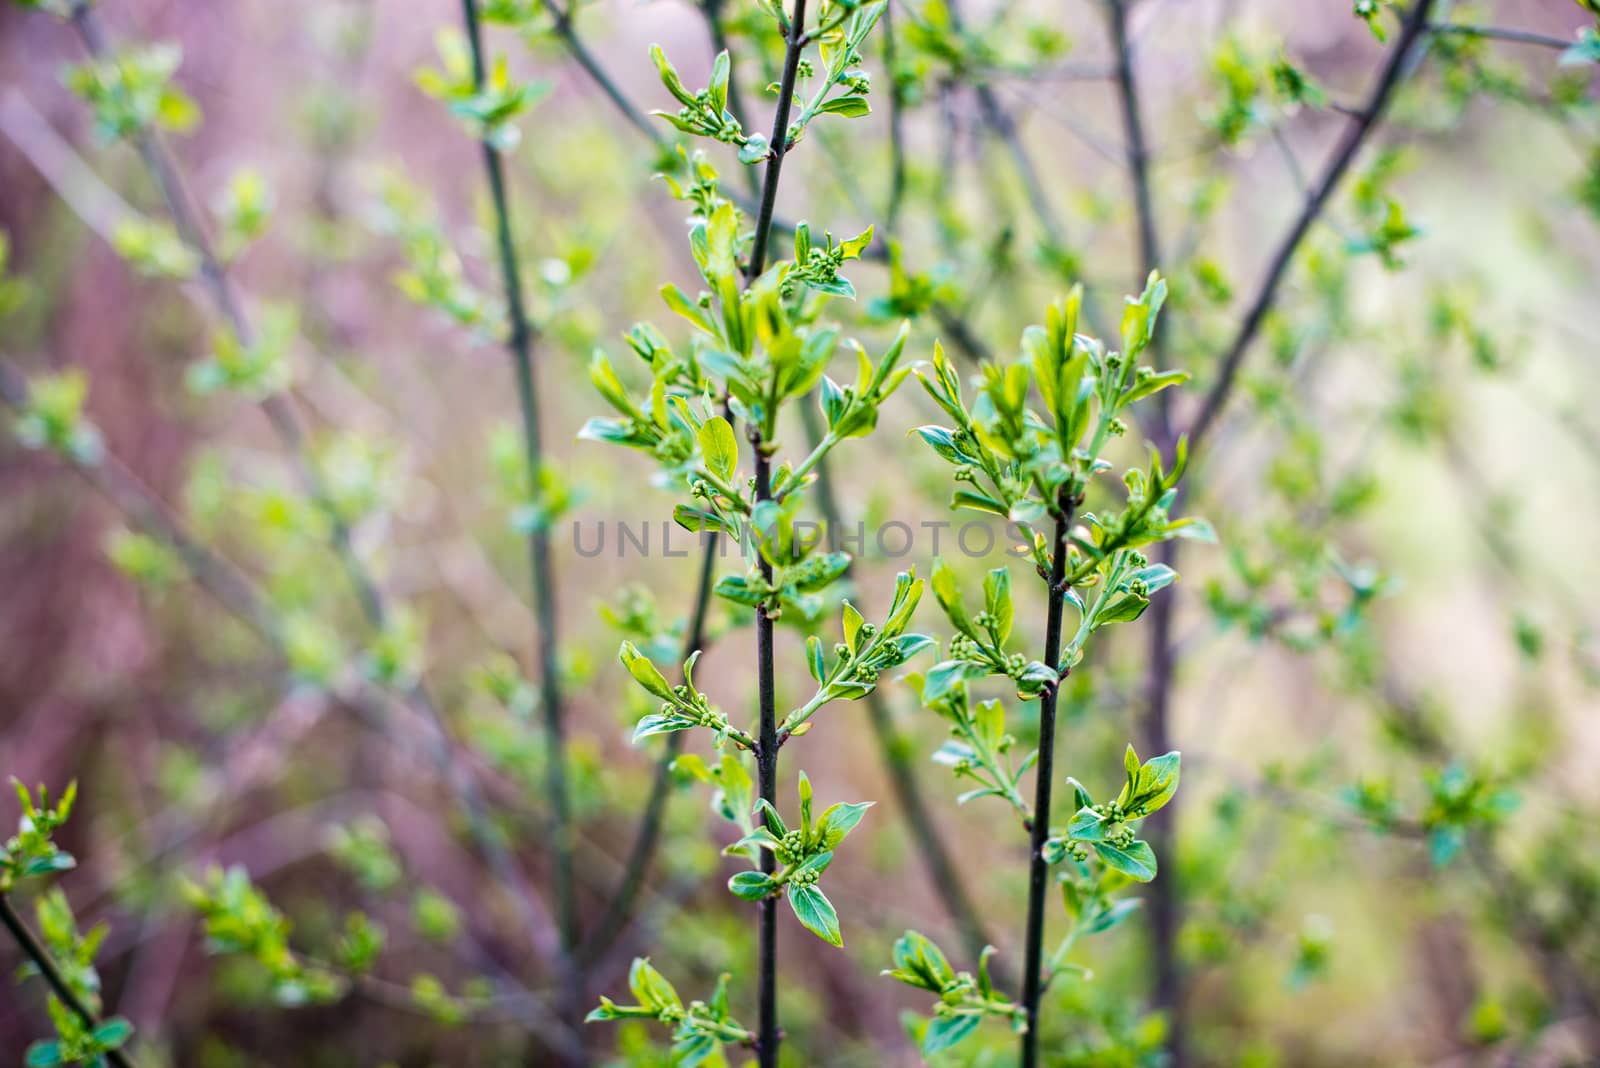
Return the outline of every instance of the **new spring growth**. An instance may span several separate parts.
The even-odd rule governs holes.
[[[725,716],[711,705],[706,695],[694,688],[693,669],[700,655],[697,649],[683,665],[684,684],[671,685],[651,661],[640,653],[632,642],[624,641],[619,652],[619,658],[637,683],[650,694],[663,700],[659,710],[642,718],[636,725],[633,737],[635,743],[653,735],[671,733],[699,726],[712,729],[716,747],[721,748],[729,739],[742,748],[753,751],[757,744],[752,734],[731,725]]]
[[[1115,801],[1095,805],[1085,787],[1073,780],[1076,810],[1062,835],[1051,837],[1046,843],[1046,859],[1055,864],[1068,857],[1079,864],[1088,861],[1091,851],[1102,864],[1142,883],[1152,880],[1158,871],[1156,858],[1148,843],[1135,837],[1139,822],[1166,805],[1177,791],[1181,754],[1172,751],[1142,764],[1131,744],[1125,751],[1126,782]]]
[[[733,846],[732,850],[744,850],[751,846],[772,852],[779,865],[772,874],[757,870],[739,872],[728,883],[731,893],[744,900],[757,901],[783,891],[795,915],[806,928],[828,943],[841,947],[843,939],[837,912],[817,883],[832,862],[835,849],[858,824],[872,803],[835,803],[821,813],[820,818],[813,818],[813,791],[808,777],[801,771],[798,781],[800,824],[791,830],[774,807],[763,800],[757,803],[757,813],[764,821]]]
[[[637,1004],[621,1005],[602,995],[600,1006],[588,1014],[586,1022],[611,1021],[627,1019],[653,1019],[672,1028],[672,1064],[677,1065],[697,1065],[709,1058],[721,1044],[749,1045],[756,1037],[730,1015],[728,1001],[729,974],[722,974],[709,1001],[694,1000],[685,1005],[674,987],[643,957],[634,961],[629,974],[629,985]]]
[[[992,946],[986,948],[979,959],[977,974],[953,969],[938,946],[917,931],[907,931],[894,945],[894,967],[882,973],[909,985],[933,993],[937,998],[932,1017],[923,1031],[921,1050],[925,1057],[931,1057],[957,1044],[974,1032],[985,1017],[994,1016],[1008,1019],[1014,1030],[1020,1032],[1027,1029],[1027,1017],[1023,1009],[995,989],[989,975],[989,960],[995,951]]]
[[[882,14],[885,4],[824,3],[818,26],[806,33],[806,40],[820,42],[823,78],[787,128],[787,147],[797,144],[814,118],[828,113],[854,119],[869,114],[870,77],[861,69],[861,46]],[[760,164],[772,156],[772,146],[766,133],[746,133],[739,119],[728,110],[728,86],[733,68],[726,50],[716,55],[706,88],[690,91],[660,45],[652,45],[649,54],[663,85],[680,106],[676,112],[657,110],[650,113],[665,120],[681,132],[736,146],[741,164]],[[801,60],[800,77],[809,81],[818,72],[809,60]],[[781,10],[773,12],[780,22],[785,18]]]
[[[47,875],[72,869],[77,862],[70,854],[58,848],[53,839],[53,833],[70,818],[77,796],[76,781],[69,783],[59,800],[52,806],[47,788],[41,784],[34,794],[22,783],[13,778],[12,782],[20,804],[21,812],[16,833],[0,845],[0,894],[10,892],[21,879]]]
[[[928,940],[909,934],[897,949],[896,977],[942,995],[924,1034],[924,1051],[945,1049],[971,1034],[985,1015],[1027,1025],[1051,976],[1064,967],[1079,936],[1108,930],[1133,907],[1113,893],[1129,880],[1148,881],[1157,874],[1154,851],[1135,835],[1139,821],[1169,801],[1178,783],[1178,753],[1141,763],[1130,746],[1126,755],[1127,784],[1116,801],[1098,806],[1076,782],[1074,816],[1063,832],[1051,830],[1049,780],[1037,780],[1031,804],[1020,781],[1048,752],[1056,689],[1081,658],[1089,636],[1107,624],[1136,621],[1155,595],[1177,578],[1171,567],[1150,563],[1140,548],[1173,537],[1210,537],[1204,522],[1171,516],[1188,453],[1180,438],[1170,466],[1153,447],[1147,464],[1124,471],[1121,504],[1081,510],[1115,465],[1104,453],[1128,428],[1131,406],[1187,379],[1185,373],[1140,366],[1166,295],[1166,282],[1153,271],[1142,293],[1124,302],[1120,352],[1078,332],[1081,289],[1047,309],[1045,322],[1023,331],[1020,357],[982,366],[970,404],[960,377],[938,348],[931,367],[917,371],[926,391],[951,420],[950,426],[923,426],[913,431],[956,471],[952,506],[1004,516],[1023,530],[1050,603],[1048,647],[1038,659],[1012,646],[1016,609],[1009,569],[993,569],[984,578],[981,608],[969,605],[953,568],[936,559],[929,583],[953,630],[943,659],[917,679],[923,703],[947,721],[950,736],[933,757],[970,786],[959,801],[998,797],[1016,813],[1033,846],[1024,1004],[971,995],[971,983],[956,976]],[[1007,678],[1021,700],[1041,700],[1041,746],[1015,762],[1002,701],[972,702],[968,685],[993,677]],[[1065,939],[1047,958],[1042,943],[1044,870],[1056,865],[1071,925]],[[1077,627],[1062,634],[1061,604],[1077,611]]]

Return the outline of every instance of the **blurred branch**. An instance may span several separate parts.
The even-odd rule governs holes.
[[[1415,45],[1422,36],[1435,0],[1417,0],[1359,116],[1345,131],[1316,184],[1305,197],[1302,208],[1274,253],[1267,273],[1235,337],[1223,357],[1217,378],[1188,431],[1190,450],[1197,450],[1231,395],[1241,363],[1275,302],[1279,288],[1299,247],[1385,111],[1406,70]],[[1157,970],[1157,1003],[1172,1014],[1173,1024],[1168,1045],[1171,1068],[1185,1068],[1187,1035],[1183,1025],[1184,991],[1177,946],[1181,917],[1180,888],[1168,880],[1159,885],[1152,909]],[[1173,636],[1175,598],[1161,598],[1151,607],[1149,634],[1149,658],[1145,678],[1147,706],[1144,722],[1149,746],[1158,753],[1171,748],[1170,726],[1173,683],[1177,665]],[[1180,542],[1163,542],[1158,555],[1161,562],[1176,569]],[[1175,823],[1170,814],[1153,830],[1168,835]],[[1167,437],[1176,441],[1169,425]]]
[[[573,859],[574,841],[566,762],[564,713],[559,678],[556,593],[547,526],[542,520],[531,525],[526,538],[537,623],[537,657],[541,709],[547,748],[546,771],[547,802],[551,809],[557,925],[560,937],[562,970],[570,972],[572,983],[562,985],[566,995],[562,1000],[575,1014],[584,995],[582,969],[574,959],[580,935],[575,891]],[[534,336],[526,310],[502,157],[486,135],[479,145],[493,203],[499,263],[510,326],[507,344],[515,371],[529,500],[539,500],[545,464],[541,438],[541,417],[532,352]],[[476,0],[462,0],[462,11],[470,47],[474,88],[480,94],[486,88],[487,68]]]
[[[107,452],[95,464],[73,463],[72,469],[103,493],[137,528],[163,542],[178,555],[197,583],[267,642],[280,662],[287,660],[283,635],[254,585],[236,567],[202,545],[174,514],[115,456]],[[497,880],[522,905],[522,919],[535,942],[548,949],[548,939],[542,934],[552,926],[494,830],[489,826],[476,785],[456,758],[447,737],[427,715],[419,700],[420,688],[414,687],[395,696],[422,719],[426,748],[442,778],[467,811],[469,829]],[[389,721],[383,710],[384,698],[364,679],[343,689],[338,698],[379,726]],[[27,408],[29,392],[25,376],[8,362],[0,360],[0,400],[19,411]],[[349,678],[360,679],[358,670],[344,672]]]
[[[1519,29],[1482,25],[1440,22],[1428,24],[1428,32],[1435,35],[1455,35],[1523,44],[1565,51],[1573,47],[1576,41]]]
[[[1125,133],[1127,167],[1135,208],[1140,266],[1140,279],[1135,288],[1154,271],[1161,267],[1161,252],[1149,170],[1150,153],[1145,136],[1133,48],[1128,32],[1128,12],[1126,0],[1108,0],[1108,18],[1115,60],[1115,78],[1118,102]],[[1170,447],[1170,392],[1161,392],[1156,398],[1158,445],[1164,449]]]
[[[1287,233],[1280,241],[1262,281],[1238,331],[1222,359],[1218,375],[1189,428],[1190,448],[1197,449],[1230,397],[1239,368],[1277,299],[1279,288],[1303,240],[1327,206],[1331,196],[1379,122],[1403,78],[1412,51],[1424,34],[1435,0],[1419,0],[1407,16],[1401,32],[1364,106],[1342,137]]]
[[[883,57],[889,78],[890,184],[884,220],[884,228],[887,233],[894,233],[897,229],[907,185],[907,168],[904,125],[905,111],[904,95],[898,74],[898,42],[894,18],[896,4],[891,2],[886,4],[882,15]]]
[[[990,134],[1000,141],[1010,158],[1014,170],[1022,184],[1031,209],[1051,246],[1058,249],[1065,248],[1066,232],[1045,190],[1036,166],[1021,139],[1013,117],[1000,103],[991,84],[987,80],[977,79],[972,87]],[[958,0],[946,0],[951,29],[958,35],[963,34],[964,22]]]
[[[1141,278],[1148,279],[1161,265],[1161,249],[1150,174],[1150,151],[1145,137],[1133,43],[1129,33],[1127,0],[1108,0],[1107,15],[1115,66],[1116,95],[1124,129],[1127,171],[1134,205]],[[1181,1067],[1186,1061],[1188,1030],[1182,991],[1183,979],[1178,944],[1182,911],[1181,865],[1174,865],[1151,887],[1150,910],[1154,1007],[1168,1018],[1167,1049],[1173,1064]],[[1148,635],[1149,663],[1145,687],[1150,699],[1140,729],[1149,751],[1160,754],[1172,750],[1170,694],[1177,653],[1172,646],[1173,598],[1160,598],[1153,607]],[[1177,798],[1147,826],[1152,848],[1160,855],[1178,856],[1177,827],[1181,798]],[[1158,451],[1174,448],[1170,392],[1156,396],[1153,435]],[[1157,369],[1165,368],[1161,340],[1168,330],[1164,321],[1158,321],[1149,349]],[[1156,559],[1172,567],[1178,554],[1174,542],[1164,542],[1157,548]]]
[[[119,223],[138,215],[137,211],[101,180],[17,89],[8,89],[0,100],[0,132],[10,139],[52,188],[90,228],[108,244],[112,243]]]
[[[549,925],[534,907],[532,894],[506,847],[489,823],[476,783],[466,776],[455,761],[443,715],[419,679],[402,696],[428,726],[426,741],[437,765],[467,812],[469,829],[493,874],[514,897],[527,933],[541,947],[545,941],[539,933]],[[254,336],[237,292],[209,240],[200,215],[184,183],[182,173],[158,134],[146,129],[135,136],[136,146],[162,193],[178,233],[200,258],[202,283],[219,313],[242,344],[249,345]],[[289,453],[301,483],[330,524],[332,546],[355,590],[364,615],[372,626],[381,629],[389,615],[378,584],[354,550],[348,525],[329,501],[326,489],[306,454],[306,433],[289,399],[275,393],[262,400],[262,408]],[[107,61],[113,51],[93,9],[80,0],[73,0],[69,17],[88,53],[98,61]]]
[[[641,108],[637,107],[605,69],[594,54],[578,35],[569,10],[555,0],[543,0],[544,5],[551,13],[555,30],[566,49],[630,124],[653,143],[658,150],[664,153],[670,148],[670,143]]]
[[[72,468],[105,496],[134,524],[175,551],[200,586],[275,647],[282,648],[282,634],[248,578],[233,565],[204,546],[186,530],[182,522],[119,458],[108,453],[94,464],[73,463]],[[24,375],[8,362],[0,361],[0,400],[19,412],[28,409],[31,391]]]
[[[646,804],[617,888],[600,920],[581,949],[581,958],[586,964],[597,960],[614,944],[631,915],[655,856],[672,783],[672,767],[683,746],[684,734],[678,731],[668,735],[664,752],[657,762]],[[705,541],[693,609],[679,657],[680,664],[706,647],[705,626],[714,585],[720,537],[713,532]]]

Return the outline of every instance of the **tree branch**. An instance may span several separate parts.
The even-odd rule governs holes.
[[[15,911],[7,894],[0,892],[0,921],[24,953],[34,965],[58,999],[78,1017],[85,1027],[92,1031],[103,1023],[71,987],[46,949]],[[106,1051],[104,1058],[116,1068],[134,1068],[134,1063],[121,1048]]]
[[[1573,47],[1576,41],[1519,29],[1491,26],[1440,22],[1430,24],[1427,28],[1429,33],[1442,36],[1449,35],[1464,36],[1523,44],[1564,51]]]
[[[579,940],[573,857],[574,842],[566,763],[564,710],[559,675],[556,596],[548,533],[543,523],[535,523],[528,532],[527,547],[537,626],[536,656],[546,748],[547,802],[551,807],[556,911],[564,968],[573,979],[564,1001],[576,1012],[584,996],[582,969],[575,958]],[[541,419],[532,353],[534,331],[526,311],[503,163],[498,150],[484,137],[480,147],[493,203],[499,264],[510,324],[507,346],[514,367],[530,500],[538,498],[544,464],[541,436]],[[482,92],[486,83],[486,61],[476,0],[461,0],[470,49],[475,90]]]
[[[1304,238],[1325,209],[1330,198],[1379,121],[1403,77],[1411,52],[1425,32],[1435,0],[1417,0],[1366,102],[1344,134],[1289,229],[1280,242],[1239,329],[1222,360],[1217,378],[1187,432],[1193,450],[1208,433],[1231,395],[1240,365],[1277,299],[1278,290]]]

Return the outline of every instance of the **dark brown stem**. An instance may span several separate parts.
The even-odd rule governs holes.
[[[778,753],[773,636],[773,620],[764,606],[757,609],[756,622],[759,724],[757,759],[759,797],[776,807]],[[758,903],[759,973],[758,1008],[759,1020],[757,1046],[760,1068],[777,1068],[780,1034],[777,1011],[776,895],[769,895]],[[750,438],[755,459],[755,492],[757,502],[771,500],[771,461],[758,427],[750,427]],[[761,870],[770,876],[775,870],[777,860],[771,850],[761,850]],[[774,567],[762,554],[759,567],[764,581],[770,586]],[[805,0],[797,0],[797,8],[802,8]]]
[[[1127,163],[1135,210],[1141,281],[1161,265],[1161,254],[1149,167],[1150,153],[1144,130],[1132,43],[1128,33],[1126,0],[1108,0],[1108,17],[1115,62],[1115,78],[1127,149]],[[1163,391],[1155,397],[1156,418],[1155,437],[1157,446],[1163,451],[1170,450],[1170,391]],[[1151,341],[1152,357],[1159,353],[1159,337]]]
[[[788,133],[799,65],[805,42],[806,0],[795,0],[786,30],[786,52],[770,139],[771,153],[767,163],[746,279],[753,282],[765,268],[781,171],[788,148]],[[759,718],[757,759],[759,796],[775,807],[779,744],[777,729],[773,634],[773,620],[764,606],[756,610],[756,629]],[[777,1068],[781,1032],[778,1025],[777,998],[776,896],[768,896],[758,903],[759,972],[757,1052],[760,1068]],[[748,430],[755,468],[755,501],[772,501],[770,445],[760,426],[752,424]],[[761,850],[762,871],[771,875],[777,862],[771,850]],[[761,576],[769,586],[774,573],[771,562],[758,553]]]
[[[78,1017],[85,1027],[92,1031],[103,1023],[71,987],[44,946],[34,935],[14,909],[7,894],[0,893],[0,921],[49,986],[58,999]],[[116,1068],[133,1068],[134,1062],[120,1048],[104,1053],[105,1059]]]
[[[1050,888],[1049,867],[1043,852],[1049,834],[1054,766],[1054,741],[1059,680],[1048,687],[1040,697],[1039,750],[1030,832],[1029,896],[1025,938],[1025,958],[1021,1004],[1026,1014],[1027,1028],[1021,1038],[1021,1061],[1023,1068],[1036,1068],[1039,1062],[1040,1002],[1044,987],[1043,967],[1045,911]],[[1068,544],[1072,518],[1070,507],[1063,507],[1055,519],[1050,572],[1046,585],[1047,607],[1044,662],[1058,671],[1061,652]]]

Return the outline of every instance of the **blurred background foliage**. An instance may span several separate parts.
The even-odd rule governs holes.
[[[637,694],[611,660],[621,636],[670,661],[696,581],[692,563],[662,554],[671,497],[577,431],[600,407],[586,368],[596,346],[637,380],[622,335],[641,318],[664,322],[657,286],[698,287],[678,203],[655,174],[685,175],[671,126],[638,113],[672,105],[646,53],[658,41],[695,86],[724,42],[738,58],[731,106],[763,130],[782,43],[748,0],[500,4],[504,123],[466,92],[452,4],[119,0],[97,11],[123,52],[123,92],[98,106],[71,28],[22,5],[0,9],[0,226],[9,241],[0,355],[35,382],[32,406],[0,444],[0,769],[80,793],[61,840],[81,866],[62,886],[82,927],[109,923],[98,961],[105,1005],[138,1028],[142,1064],[556,1064],[549,932],[529,931],[552,872],[521,531],[542,522],[553,530],[582,921],[598,924],[626,861],[658,752],[628,744]],[[1411,54],[1392,104],[1294,256],[1188,480],[1219,545],[1186,549],[1164,634],[1173,663],[1165,738],[1184,753],[1185,776],[1146,908],[1080,957],[1093,980],[1056,983],[1049,1063],[1064,1065],[1559,1065],[1600,1057],[1597,638],[1600,424],[1594,412],[1600,163],[1593,15],[1569,2],[1440,3],[1436,22],[1519,28],[1523,40],[1439,30]],[[875,353],[911,318],[907,359],[1014,352],[1022,328],[1080,279],[1098,324],[1145,276],[1113,24],[1121,17],[1137,76],[1167,302],[1161,358],[1197,380],[1175,404],[1181,426],[1215,382],[1284,233],[1371,89],[1400,20],[1390,5],[1229,0],[905,0],[870,59],[874,114],[812,128],[786,171],[779,215],[847,236],[873,225],[879,258],[849,271],[858,297],[833,308]],[[938,718],[895,685],[883,690],[893,746],[858,705],[832,709],[828,756],[807,766],[822,796],[880,800],[829,884],[847,924],[844,954],[784,929],[786,1064],[918,1064],[901,1013],[927,1006],[877,973],[907,926],[960,941],[895,777],[909,768],[978,915],[1011,971],[1026,871],[1023,846],[954,802]],[[584,1001],[617,988],[640,947],[701,990],[751,956],[748,917],[724,891],[705,787],[679,774],[638,909],[589,969]],[[906,430],[937,418],[925,395],[907,388],[887,404],[869,448],[832,472],[846,524],[902,521],[916,533],[909,557],[869,537],[856,576],[867,591],[943,551],[971,587],[998,560],[952,552],[945,475]],[[549,462],[530,498],[518,437],[479,150],[434,96],[473,109],[506,150],[546,408]],[[143,535],[39,444],[79,459],[111,457],[264,591],[284,657],[188,578],[169,546]],[[1065,692],[1064,766],[1116,769],[1123,738],[1151,738],[1152,654],[1141,628],[1103,644]],[[150,173],[120,133],[153,121],[163,128],[260,333],[244,341],[210,314]],[[754,679],[737,612],[718,604],[697,681],[728,710],[750,707]],[[449,735],[444,763],[415,716],[375,716],[339,682],[354,674],[406,691],[426,677]],[[256,400],[289,383],[331,511],[309,503]],[[667,1064],[659,1038],[634,1025],[582,1035],[603,1064]],[[11,1064],[46,1025],[37,997],[0,998],[0,1062]],[[471,821],[508,846],[537,907],[521,909],[472,847]],[[394,610],[374,633],[343,566],[361,560]],[[999,1028],[945,1058],[952,1064],[1010,1064],[1011,1043]],[[779,633],[784,693],[807,693],[797,638]],[[727,191],[748,191],[734,148],[711,147]],[[483,810],[466,814],[445,763],[479,783]],[[617,523],[651,531],[650,553],[619,549]]]

